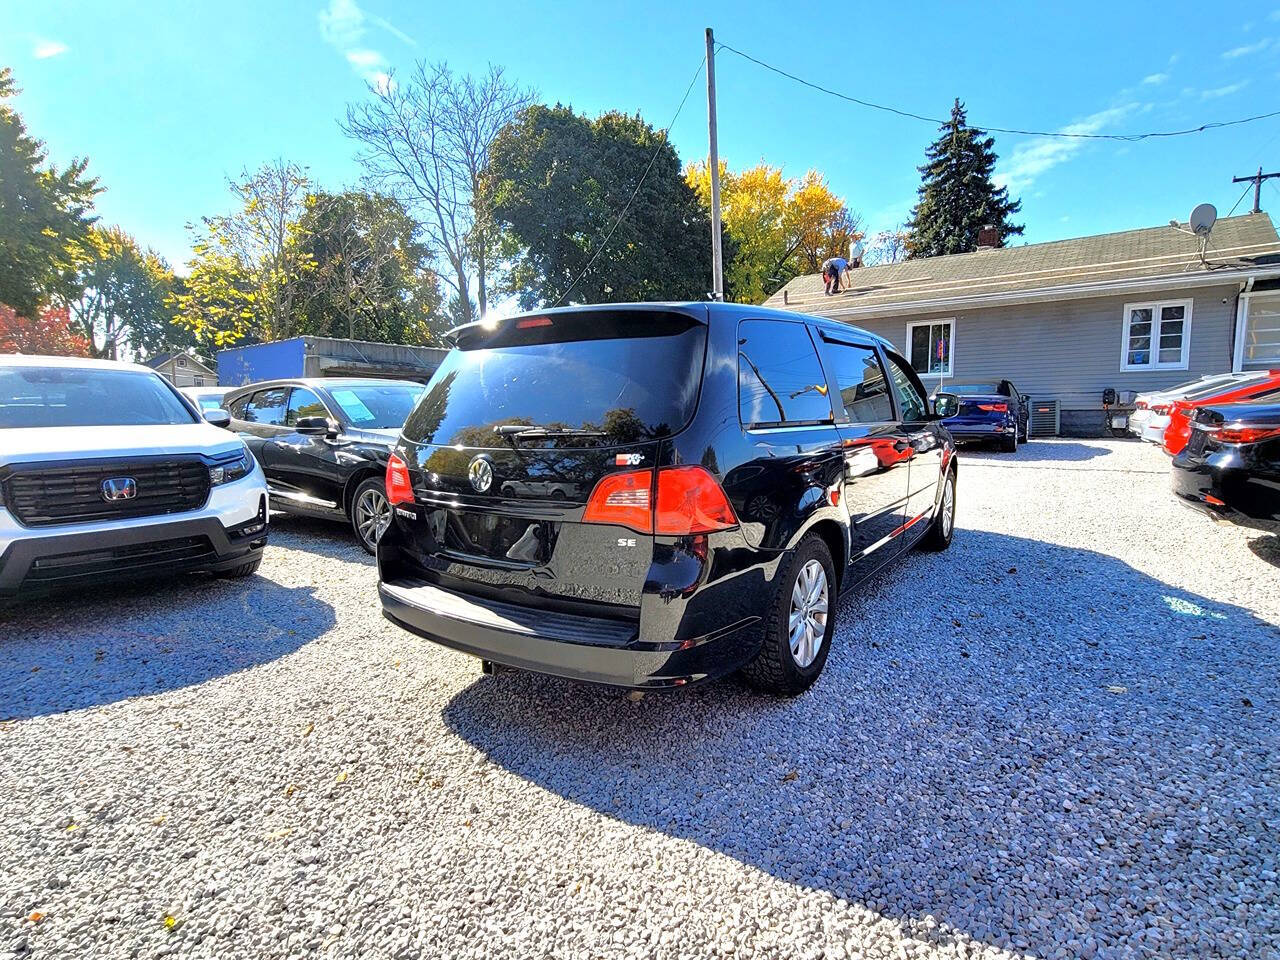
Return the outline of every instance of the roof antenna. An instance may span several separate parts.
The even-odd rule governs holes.
[[[1187,226],[1183,227],[1177,220],[1170,220],[1170,226],[1184,233],[1197,237],[1200,242],[1199,254],[1202,265],[1207,266],[1206,255],[1207,243],[1211,232],[1216,222],[1217,214],[1216,208],[1211,203],[1200,203],[1192,210],[1188,218]]]

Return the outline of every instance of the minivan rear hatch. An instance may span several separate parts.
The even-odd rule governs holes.
[[[695,308],[591,308],[518,316],[493,325],[472,324],[455,331],[456,342],[404,426],[401,453],[408,465],[417,505],[410,550],[439,584],[470,592],[523,590],[532,596],[627,607],[637,606],[652,555],[652,537],[641,522],[625,527],[628,505],[647,511],[649,489],[618,488],[609,502],[622,508],[607,525],[587,510],[593,491],[606,475],[654,469],[662,442],[688,425],[697,405],[706,348],[706,310]]]

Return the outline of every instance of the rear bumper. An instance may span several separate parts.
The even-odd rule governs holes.
[[[949,433],[958,441],[984,440],[1002,438],[1016,432],[1013,423],[965,423],[953,424],[949,422],[943,422]]]
[[[1230,454],[1219,454],[1199,462],[1184,453],[1173,459],[1171,476],[1173,492],[1180,502],[1214,519],[1269,533],[1280,534],[1280,489],[1268,492],[1247,470],[1232,461]]]
[[[576,680],[639,689],[681,687],[727,674],[741,667],[759,649],[758,617],[750,617],[707,635],[679,641],[648,641],[642,637],[639,621],[609,620],[548,612],[450,593],[425,581],[402,579],[378,584],[385,617],[402,628],[453,649],[503,665]]]

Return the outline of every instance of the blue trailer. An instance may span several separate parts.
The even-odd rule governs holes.
[[[218,352],[218,380],[220,386],[237,386],[266,380],[333,376],[408,379],[427,382],[448,351],[442,348],[402,345],[320,337],[302,336],[289,339],[230,348]]]

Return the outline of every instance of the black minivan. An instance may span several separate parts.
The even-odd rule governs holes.
[[[552,310],[456,328],[454,345],[408,419],[389,462],[386,487],[395,516],[378,544],[379,589],[386,617],[417,634],[497,664],[583,680],[643,689],[683,686],[741,669],[751,683],[774,694],[797,695],[817,680],[831,645],[837,596],[915,544],[941,550],[952,540],[957,465],[954,446],[913,368],[877,336],[830,320],[745,305],[694,303],[595,306]]]

